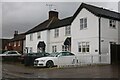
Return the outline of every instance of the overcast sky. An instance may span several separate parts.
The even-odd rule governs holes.
[[[80,5],[82,3],[78,2],[2,2],[2,37],[7,38],[13,37],[14,31],[17,30],[20,32],[18,33],[22,33],[27,31],[39,24],[45,20],[48,19],[48,15],[49,7],[45,5],[47,4],[51,4],[53,5],[52,9],[57,9],[57,10],[59,13],[59,17],[60,19],[68,17],[73,15]],[[87,3],[102,7],[110,9],[116,11],[118,11],[118,2],[87,2]]]

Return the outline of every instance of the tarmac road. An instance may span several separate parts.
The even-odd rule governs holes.
[[[3,63],[2,66],[2,77],[5,78],[120,78],[120,65],[99,65],[87,66],[76,68],[60,68],[62,69],[56,68],[38,68],[30,67],[26,67],[22,64],[18,63]]]

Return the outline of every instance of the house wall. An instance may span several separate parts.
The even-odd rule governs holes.
[[[30,41],[30,35],[31,34],[26,35],[26,47],[28,47],[28,51],[28,53],[30,49],[29,48],[32,47],[32,52],[37,52],[37,46],[39,42],[40,41],[44,41],[46,45],[46,51],[45,49],[46,53],[48,49],[48,42],[46,41],[50,40],[48,38],[49,35],[46,34],[49,34],[47,30],[43,31],[41,31],[41,38],[39,39],[37,39],[37,32],[33,33],[30,33],[33,34],[33,39],[34,40]]]
[[[81,54],[81,55],[84,53],[79,53],[78,50],[78,42],[85,42],[83,41],[88,42],[90,43],[90,53],[88,53],[88,55],[91,54],[98,54],[99,47],[99,43],[98,40],[99,42],[98,37],[98,28],[99,24],[98,17],[97,17],[87,10],[83,8],[74,20],[71,26],[72,32],[72,36],[71,34],[72,38],[72,44],[71,48],[72,50],[71,51],[76,54]],[[80,30],[80,19],[83,18],[87,18],[87,29]],[[84,55],[86,55],[85,53]]]
[[[15,50],[21,53],[22,55],[23,51],[23,40],[20,40],[19,41],[17,41],[10,42],[6,44],[7,48],[7,50]],[[20,41],[20,44],[19,46],[18,44],[19,42]],[[16,47],[14,44],[16,42]],[[9,46],[9,44],[10,44],[10,45]]]
[[[23,40],[23,53],[26,53],[26,48],[25,50],[26,44],[26,40]]]
[[[118,23],[118,42],[120,45],[120,20]]]
[[[114,42],[118,43],[118,21],[116,21],[116,28],[111,28],[109,25],[109,19],[103,18],[101,18],[101,53],[104,54],[109,53],[110,49],[109,50],[110,44],[110,42]]]
[[[54,31],[55,29],[50,30],[50,52],[52,52],[52,46],[55,45],[57,46],[57,51],[62,51],[62,45],[64,45],[64,41],[65,41],[67,37],[71,37],[70,36],[66,36],[65,33],[65,27],[61,27],[60,29],[59,27],[59,37],[56,37],[55,39],[54,35]]]
[[[119,28],[118,26],[118,39],[120,45],[120,20],[118,23]],[[120,0],[118,3],[118,11],[120,14]]]
[[[48,52],[52,52],[52,46],[55,45],[57,46],[57,51],[62,51],[62,45],[63,45],[66,38],[71,36],[66,36],[65,33],[65,27],[61,27],[60,29],[59,27],[59,37],[56,37],[55,39],[54,35],[54,31],[55,29],[48,30],[42,31],[41,32],[41,38],[39,39],[37,39],[37,32],[33,33],[33,41],[30,41],[30,34],[26,35],[26,47],[30,48],[31,47],[32,47],[32,51],[35,52],[37,52],[37,46],[39,42],[40,41],[44,41],[46,45],[46,47],[45,51]]]

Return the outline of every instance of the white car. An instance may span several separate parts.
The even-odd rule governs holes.
[[[69,52],[59,52],[55,53],[50,53],[52,54],[46,57],[43,57],[35,59],[34,64],[35,67],[47,67],[50,68],[48,67],[58,66],[60,64],[67,64],[65,65],[69,64],[67,65],[72,64],[75,62],[75,55],[73,53]]]
[[[2,54],[0,54],[0,56],[4,56],[2,57],[7,56],[21,56],[21,54],[16,51],[7,51]]]

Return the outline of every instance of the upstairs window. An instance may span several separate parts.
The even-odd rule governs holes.
[[[54,36],[55,38],[59,36],[59,29],[55,29]]]
[[[70,26],[66,26],[65,29],[65,35],[68,36],[71,34],[71,27]]]
[[[87,18],[81,18],[80,21],[80,30],[88,28],[87,27]]]
[[[109,20],[109,26],[112,28],[116,28],[116,21],[114,20]]]
[[[52,47],[52,52],[57,52],[57,46],[55,45],[53,46]]]
[[[40,39],[41,37],[41,32],[37,32],[37,39]]]
[[[30,34],[30,41],[33,41],[33,34]]]

